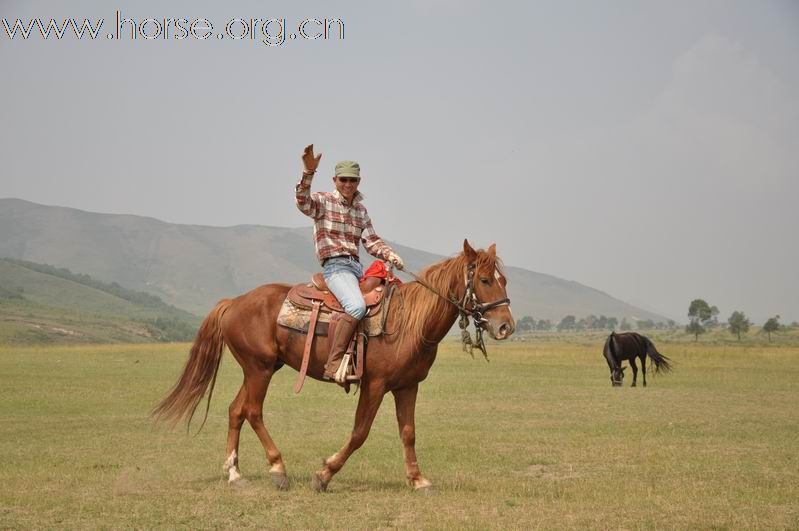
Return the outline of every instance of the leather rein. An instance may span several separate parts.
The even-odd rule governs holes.
[[[474,288],[474,276],[477,265],[472,263],[467,266],[465,277],[465,295],[460,301],[454,297],[446,297],[412,272],[400,269],[411,276],[422,285],[449,303],[457,307],[459,312],[459,324],[464,351],[474,357],[473,349],[478,348],[482,353],[485,359],[489,362],[482,334],[487,320],[482,315],[497,307],[510,304],[510,299],[506,297],[489,303],[482,303],[478,301]],[[472,341],[471,336],[467,328],[469,324],[469,316],[474,320],[476,341]]]

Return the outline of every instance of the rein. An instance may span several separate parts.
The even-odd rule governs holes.
[[[413,277],[416,281],[429,290],[457,308],[459,312],[459,325],[464,352],[468,352],[474,359],[473,349],[477,348],[481,351],[486,361],[489,361],[484,341],[482,336],[486,320],[483,315],[492,309],[502,305],[510,305],[510,299],[506,297],[489,303],[480,303],[477,299],[473,281],[476,265],[468,264],[465,281],[466,289],[463,299],[459,301],[454,297],[447,297],[435,289],[413,272],[401,269],[405,273]],[[469,316],[474,320],[476,341],[472,341],[471,336],[467,328],[469,324]],[[470,304],[471,308],[466,306]]]

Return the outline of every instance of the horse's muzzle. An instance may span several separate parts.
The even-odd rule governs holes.
[[[502,340],[506,339],[512,335],[515,329],[515,324],[512,318],[509,316],[496,319],[488,319],[489,327],[489,332],[493,339],[498,340]]]

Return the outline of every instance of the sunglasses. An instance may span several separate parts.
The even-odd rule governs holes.
[[[360,178],[354,177],[338,177],[338,180],[343,183],[358,183],[360,180]]]

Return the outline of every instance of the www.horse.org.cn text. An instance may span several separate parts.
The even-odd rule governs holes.
[[[62,21],[54,19],[2,19],[3,30],[0,34],[11,40],[27,40],[32,39],[55,40],[70,38],[81,40],[135,41],[141,39],[151,41],[216,40],[251,41],[274,47],[283,45],[288,40],[344,40],[344,24],[339,18],[307,18],[290,27],[286,18],[231,18],[222,27],[205,18],[188,19],[184,18],[152,18],[136,19],[124,16],[120,11],[116,11],[115,24],[108,32],[103,32],[103,26],[109,29],[104,18],[95,20],[67,18]]]

